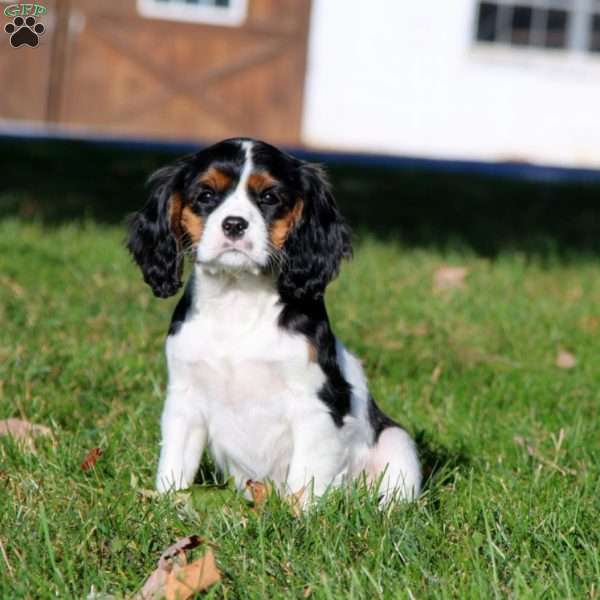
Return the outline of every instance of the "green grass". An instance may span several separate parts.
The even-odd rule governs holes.
[[[92,587],[120,597],[138,590],[164,548],[181,536],[198,532],[213,541],[224,580],[208,594],[216,598],[302,598],[305,591],[312,598],[466,598],[519,597],[598,598],[600,577],[600,424],[600,279],[596,260],[583,254],[565,259],[548,254],[541,259],[506,250],[491,261],[469,251],[408,248],[389,238],[359,234],[355,257],[329,291],[328,304],[336,332],[364,360],[376,399],[419,439],[428,479],[422,499],[381,515],[372,498],[359,490],[335,493],[308,514],[296,519],[276,498],[256,515],[238,501],[206,508],[197,497],[151,498],[140,495],[138,488],[152,488],[158,450],[158,423],[166,377],[162,345],[174,301],[154,300],[122,248],[123,228],[89,222],[48,226],[7,218],[0,224],[0,418],[15,416],[52,426],[56,439],[36,441],[37,453],[24,452],[8,438],[0,440],[0,538],[7,557],[0,556],[0,598],[83,598]],[[447,294],[432,293],[432,274],[442,263],[469,267],[466,288]],[[559,347],[573,352],[579,361],[573,370],[561,370],[553,364]],[[95,469],[83,473],[79,464],[93,446],[105,450]]]

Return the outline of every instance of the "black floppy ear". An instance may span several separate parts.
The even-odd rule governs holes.
[[[351,257],[351,231],[338,209],[324,171],[319,166],[300,161],[298,169],[303,204],[302,213],[296,225],[289,235],[284,246],[285,258],[280,272],[278,286],[282,298],[314,300],[322,297],[329,282],[337,276],[342,259]]]
[[[129,234],[127,246],[142,271],[145,282],[150,286],[157,297],[165,298],[174,295],[182,285],[181,276],[183,255],[179,247],[179,240],[173,229],[176,220],[175,216],[181,209],[181,199],[177,187],[181,166],[177,165],[163,168],[155,172],[148,181],[151,191],[150,196],[142,209],[132,215],[129,220]]]

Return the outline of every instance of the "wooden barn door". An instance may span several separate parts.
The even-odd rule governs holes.
[[[45,27],[36,47],[24,45],[14,48],[10,43],[10,37],[5,31],[5,26],[13,21],[13,17],[5,16],[3,11],[10,4],[0,1],[0,119],[10,122],[21,121],[29,123],[47,122],[52,102],[52,91],[55,73],[53,67],[55,50],[55,34],[58,18],[55,0],[49,0],[42,3],[48,12],[36,20]]]
[[[119,135],[194,140],[212,140],[241,135],[260,137],[280,143],[299,143],[310,4],[309,0],[249,0],[246,21],[238,28],[144,18],[139,15],[134,0],[71,0],[68,30],[65,34],[60,96],[55,102],[52,120],[63,126]]]

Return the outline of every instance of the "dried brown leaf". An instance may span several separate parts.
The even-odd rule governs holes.
[[[84,459],[80,465],[82,470],[87,471],[94,467],[101,456],[102,456],[103,452],[101,448],[94,448],[89,451]]]
[[[266,501],[268,497],[272,492],[272,487],[268,484],[257,481],[251,480],[246,481],[246,488],[249,492],[251,497],[254,504],[254,508],[258,508],[262,506]]]
[[[166,596],[167,600],[186,600],[199,592],[204,591],[221,580],[221,575],[219,570],[216,565],[214,554],[211,548],[208,548],[205,554],[201,557],[189,564],[184,566],[175,566],[171,573],[168,575],[165,587]]]
[[[0,436],[5,435],[13,437],[17,441],[22,443],[27,447],[32,450],[34,449],[34,437],[45,437],[53,435],[51,429],[43,425],[33,424],[28,421],[15,418],[8,418],[10,419],[0,420]]]
[[[151,574],[146,581],[141,591],[133,597],[133,600],[162,600],[165,596],[165,588],[167,579],[169,572],[163,569],[157,568]]]
[[[249,493],[254,505],[251,510],[255,512],[263,506],[274,490],[271,484],[252,480],[246,481],[246,488]],[[281,497],[290,506],[292,513],[296,516],[300,516],[306,504],[307,497],[306,494],[306,486],[296,492]]]
[[[212,549],[208,549],[204,556],[188,565],[185,552],[194,548],[206,542],[204,538],[195,534],[181,539],[164,551],[159,560],[157,568],[149,576],[140,592],[134,596],[133,600],[157,600],[165,598],[172,598],[185,599],[215,583],[220,580],[220,574],[216,566]],[[177,590],[172,593],[168,590]]]
[[[577,363],[576,357],[571,353],[567,351],[563,350],[559,350],[555,360],[555,365],[562,369],[571,369],[575,367]]]
[[[463,267],[441,266],[435,270],[433,277],[433,288],[434,292],[441,292],[449,290],[464,288],[465,284],[465,280],[468,273],[469,272],[467,268]]]
[[[181,555],[182,553],[184,562],[188,562],[185,559],[185,551],[193,549],[206,542],[204,537],[196,535],[191,535],[180,539],[174,544],[167,548],[161,555],[158,565],[159,568],[167,570],[171,569],[172,565],[171,561],[174,559],[181,559]]]

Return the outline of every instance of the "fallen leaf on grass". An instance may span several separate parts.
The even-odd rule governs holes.
[[[185,564],[187,562],[185,554],[185,551],[193,549],[206,542],[202,536],[192,535],[180,539],[174,544],[169,547],[162,553],[158,563],[158,567],[164,570],[169,570],[170,561],[178,557],[182,559]]]
[[[555,365],[562,369],[571,369],[575,367],[577,363],[576,357],[571,353],[567,351],[563,350],[559,350],[555,360]]]
[[[159,560],[157,569],[149,576],[140,592],[134,596],[132,600],[158,600],[164,598],[168,600],[187,600],[197,593],[205,590],[221,580],[221,575],[216,565],[214,554],[210,546],[203,556],[188,564],[185,552],[205,543],[205,539],[195,534],[181,539],[164,551]]]
[[[186,566],[179,568],[175,567],[168,577],[166,585],[166,596],[167,600],[185,600],[217,583],[221,580],[221,576],[216,564],[213,551],[209,548],[203,556]]]
[[[468,269],[464,267],[441,266],[435,270],[433,277],[433,288],[434,292],[438,292],[462,288],[465,286],[465,279],[468,273]]]
[[[273,491],[271,486],[267,484],[257,481],[251,480],[246,481],[246,488],[249,492],[251,497],[254,504],[254,509],[260,508],[266,501],[268,497]]]
[[[264,505],[268,498],[274,491],[272,485],[252,480],[246,481],[246,488],[249,492],[254,505],[252,509],[255,512]],[[282,498],[289,506],[294,516],[298,517],[302,514],[306,499],[306,487],[302,487],[299,491],[282,497]]]
[[[87,471],[94,467],[101,456],[102,456],[103,452],[101,448],[92,448],[87,454],[80,466],[83,471]]]
[[[11,436],[16,440],[23,443],[30,449],[34,450],[34,443],[33,441],[35,437],[45,437],[53,435],[51,429],[42,425],[33,424],[27,421],[15,418],[8,418],[10,419],[0,420],[0,435],[6,435]]]
[[[177,543],[167,549],[161,556],[158,563],[158,567],[151,573],[140,592],[133,597],[133,600],[148,600],[161,597],[164,593],[164,589],[167,578],[176,563],[180,565],[186,564],[187,560],[185,559],[184,548],[188,547],[191,548],[195,547],[192,539],[198,536],[191,536],[178,541]]]

